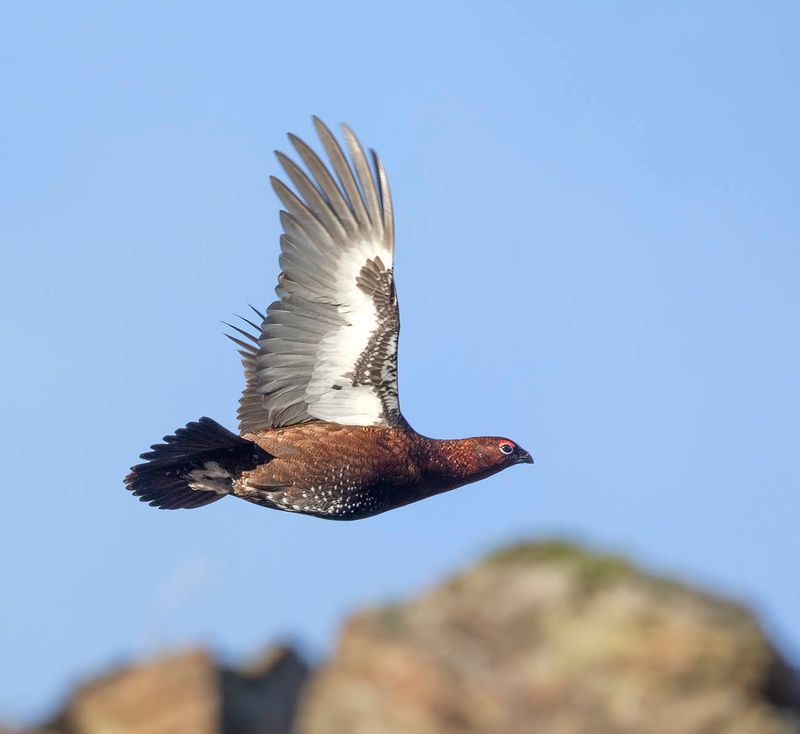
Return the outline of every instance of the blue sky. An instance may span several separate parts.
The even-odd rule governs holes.
[[[566,536],[630,554],[649,567],[707,585],[753,604],[773,638],[800,662],[798,427],[800,375],[800,135],[800,11],[795,3],[360,3],[133,3],[7,4],[0,18],[0,299],[3,345],[0,440],[4,494],[0,538],[0,720],[40,716],[80,677],[158,648],[203,643],[235,658],[277,639],[301,640],[312,655],[324,654],[347,613],[365,605],[410,595],[511,538]],[[176,427],[206,414],[233,428],[241,379],[238,359],[219,322],[251,304],[267,306],[277,277],[278,204],[267,183],[288,130],[310,139],[312,112],[329,122],[347,121],[384,159],[393,187],[397,216],[397,278],[402,314],[400,378],[403,411],[418,431],[435,436],[506,434],[530,449],[538,461],[479,484],[363,522],[339,524],[268,511],[232,499],[192,512],[157,512],[124,493],[121,479],[142,450]]]

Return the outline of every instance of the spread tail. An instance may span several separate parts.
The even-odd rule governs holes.
[[[142,501],[163,509],[193,508],[205,505],[222,498],[232,490],[233,481],[243,472],[267,461],[272,457],[256,444],[240,437],[209,418],[204,417],[164,437],[164,443],[153,445],[152,450],[140,455],[146,461],[133,467],[125,480],[126,488]]]

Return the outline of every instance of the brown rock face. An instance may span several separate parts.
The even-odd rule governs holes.
[[[359,614],[347,625],[334,658],[316,677],[304,697],[298,729],[301,734],[529,734],[787,734],[800,732],[798,681],[766,640],[754,619],[742,607],[639,572],[618,558],[592,555],[563,543],[518,546],[498,554],[414,602]]]
[[[132,734],[166,734],[177,731],[183,726],[200,734],[214,734],[219,713],[220,701],[217,691],[215,665],[206,653],[199,650],[120,670],[87,685],[77,692],[61,719],[59,727],[68,732],[88,732],[117,731]]]

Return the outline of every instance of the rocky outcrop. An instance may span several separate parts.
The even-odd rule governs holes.
[[[800,708],[797,679],[766,640],[756,621],[744,608],[666,580],[644,575],[622,559],[588,553],[567,544],[520,545],[498,554],[412,602],[360,613],[347,624],[333,659],[317,675],[304,697],[299,727],[300,734],[501,734],[544,732],[548,734],[796,734],[800,727],[792,712]]]
[[[309,674],[308,666],[290,648],[281,647],[274,649],[247,668],[227,668],[219,666],[207,652],[198,650],[172,655],[121,669],[93,681],[79,689],[56,719],[42,730],[42,734],[215,734],[290,734],[298,696]]]
[[[289,648],[277,648],[249,667],[226,668],[204,651],[190,651],[120,669],[80,687],[56,718],[38,734],[425,734],[800,734],[800,689],[797,676],[770,645],[753,616],[742,606],[640,571],[619,557],[594,554],[563,543],[518,545],[494,555],[415,600],[359,613],[347,623],[331,661],[311,676],[307,665]]]

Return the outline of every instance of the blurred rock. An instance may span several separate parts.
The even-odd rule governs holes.
[[[797,675],[771,646],[753,616],[741,606],[639,571],[620,557],[594,554],[560,542],[519,545],[500,552],[413,601],[357,614],[347,625],[332,660],[312,677],[306,664],[290,648],[276,648],[249,667],[223,668],[205,651],[190,651],[120,669],[80,687],[54,721],[37,734],[393,734],[800,734],[800,686]]]
[[[301,692],[311,673],[306,663],[291,648],[281,647],[272,650],[249,666],[235,669],[221,669],[220,674],[222,701],[222,725],[220,730],[226,734],[283,734],[291,731]]]
[[[333,659],[316,676],[302,699],[299,734],[528,734],[787,734],[800,732],[798,679],[767,641],[754,618],[740,606],[640,572],[620,558],[591,554],[564,543],[521,545],[495,555],[415,601],[359,614],[347,624]]]
[[[298,696],[309,674],[309,669],[292,649],[281,647],[273,650],[252,666],[234,669],[221,668],[207,652],[198,650],[173,655],[122,669],[88,683],[75,693],[66,707],[51,724],[41,730],[43,734],[212,734],[223,731],[227,734],[288,734],[291,730]]]

